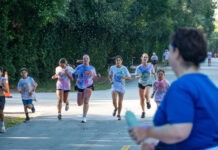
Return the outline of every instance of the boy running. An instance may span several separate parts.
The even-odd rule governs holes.
[[[30,119],[28,112],[28,109],[32,109],[31,110],[33,114],[35,112],[35,108],[32,102],[35,97],[35,90],[37,86],[37,84],[32,77],[28,76],[28,72],[27,68],[21,68],[20,70],[21,78],[18,83],[17,88],[20,93],[21,93],[22,101],[24,106],[24,110],[26,117],[25,122],[29,121]]]

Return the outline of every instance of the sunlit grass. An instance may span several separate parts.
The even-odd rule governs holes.
[[[23,122],[24,120],[24,118],[22,117],[9,116],[5,116],[5,124],[6,128],[8,128],[14,126]]]

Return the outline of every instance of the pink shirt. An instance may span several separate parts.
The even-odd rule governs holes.
[[[153,91],[156,91],[155,97],[155,101],[159,101],[158,102],[162,101],[162,100],[166,93],[169,87],[170,86],[169,81],[168,81],[164,79],[160,81],[159,80],[155,80],[155,82],[153,84]]]

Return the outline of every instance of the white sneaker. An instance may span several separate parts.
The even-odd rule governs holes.
[[[68,111],[69,109],[69,104],[66,104],[65,109],[65,111]]]
[[[86,123],[87,122],[86,117],[83,117],[83,121],[82,119],[81,123]]]
[[[6,131],[5,127],[4,126],[0,129],[0,133],[5,133]]]

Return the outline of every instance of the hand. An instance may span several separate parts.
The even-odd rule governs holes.
[[[33,91],[30,91],[29,93],[30,97],[33,93]]]
[[[110,80],[110,84],[113,84],[113,82],[114,81]]]
[[[153,98],[155,93],[156,92],[152,93],[151,98]]]
[[[101,76],[101,74],[97,74],[97,77],[100,78]]]
[[[132,139],[136,141],[137,144],[141,144],[147,137],[148,139],[146,132],[150,126],[144,126],[146,125],[142,126],[137,126],[133,128],[129,129],[129,133]]]
[[[66,68],[64,71],[65,74],[68,74],[68,70]]]
[[[155,150],[155,144],[153,143],[143,143],[141,149],[142,150]]]
[[[53,79],[58,78],[58,75],[56,74],[51,77]]]

